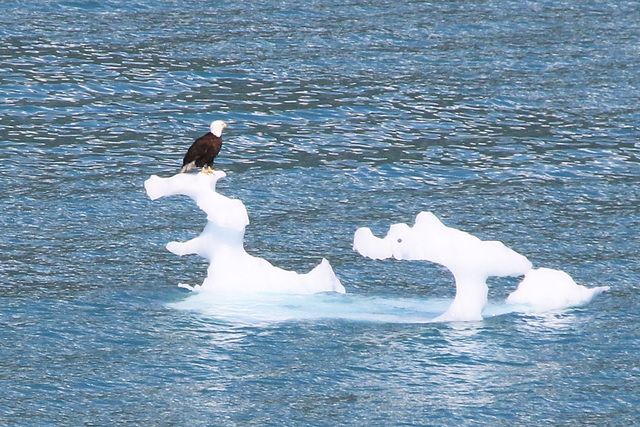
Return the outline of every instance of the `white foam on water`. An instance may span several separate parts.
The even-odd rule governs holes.
[[[200,173],[196,174],[181,173],[167,178],[152,176],[144,183],[148,195],[152,200],[171,195],[185,195],[191,197],[207,215],[207,225],[199,236],[186,242],[169,242],[166,249],[177,255],[197,254],[209,260],[209,265],[206,278],[201,285],[190,287],[194,292],[214,292],[218,294],[276,293],[311,294],[322,292],[333,292],[344,293],[345,289],[335,275],[328,261],[324,258],[321,263],[308,273],[300,274],[274,266],[264,259],[249,255],[244,248],[244,235],[249,219],[246,208],[240,200],[225,197],[216,191],[216,182],[227,175],[222,171],[216,171],[211,174]]]

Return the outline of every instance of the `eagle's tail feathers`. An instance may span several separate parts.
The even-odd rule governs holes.
[[[184,173],[187,172],[195,167],[195,162],[190,162],[190,163],[183,165],[180,171],[180,173]]]

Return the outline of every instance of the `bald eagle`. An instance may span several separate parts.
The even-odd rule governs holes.
[[[180,173],[186,172],[196,167],[202,167],[202,173],[213,173],[212,169],[213,161],[220,151],[222,144],[222,139],[221,137],[223,129],[228,126],[223,120],[216,120],[211,123],[210,127],[210,131],[195,141],[188,150],[184,158],[182,167]]]

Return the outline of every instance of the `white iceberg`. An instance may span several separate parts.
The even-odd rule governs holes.
[[[364,256],[375,259],[395,258],[399,260],[426,260],[443,265],[453,273],[456,286],[456,294],[454,300],[445,313],[435,318],[434,321],[466,321],[481,320],[483,311],[487,303],[488,291],[486,281],[489,276],[525,276],[515,291],[508,296],[507,304],[525,306],[536,311],[540,311],[569,308],[586,304],[595,296],[609,289],[607,286],[591,288],[576,284],[569,274],[562,271],[545,268],[533,269],[530,261],[524,256],[508,248],[500,241],[483,241],[466,232],[445,226],[435,215],[429,212],[422,212],[417,216],[413,227],[403,224],[392,224],[385,238],[375,237],[370,229],[365,227],[358,229],[354,236],[354,249]]]
[[[577,284],[570,275],[562,271],[546,268],[540,268],[538,269],[533,269],[526,273],[525,277],[518,286],[517,290],[510,294],[507,299],[508,303],[527,306],[537,310],[552,310],[565,308],[579,306],[589,303],[593,297],[609,289],[608,286],[590,288]]]
[[[202,173],[194,174],[181,173],[167,178],[152,176],[144,183],[148,195],[152,200],[171,195],[185,195],[191,197],[206,214],[208,222],[200,236],[185,242],[171,242],[167,244],[167,249],[176,255],[197,254],[209,260],[208,274],[202,284],[190,288],[196,291],[214,291],[222,293],[258,293],[262,292],[296,294],[312,294],[322,292],[334,292],[345,293],[345,289],[333,272],[329,262],[325,259],[309,273],[301,274],[276,267],[264,259],[249,255],[244,248],[244,239],[245,227],[250,223],[246,208],[240,200],[228,198],[216,192],[216,182],[227,175],[222,170],[209,174]]]
[[[376,238],[369,228],[361,228],[356,231],[354,238],[354,249],[364,256],[376,259],[395,258],[399,260],[427,260],[444,266],[450,270],[455,277],[456,293],[454,300],[445,313],[437,317],[435,321],[469,321],[482,319],[482,312],[487,303],[488,291],[486,281],[489,276],[522,276],[533,267],[529,260],[498,241],[484,241],[466,232],[446,226],[431,212],[423,212],[417,215],[413,228],[403,224],[392,224],[385,238]]]

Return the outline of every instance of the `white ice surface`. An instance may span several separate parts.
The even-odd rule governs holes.
[[[555,270],[544,269],[532,270],[532,264],[526,257],[514,251],[498,241],[484,241],[466,232],[446,226],[431,212],[422,212],[417,216],[413,227],[403,224],[393,224],[384,238],[375,237],[370,229],[365,227],[358,229],[355,234],[353,248],[362,255],[374,259],[394,258],[400,260],[425,260],[443,265],[451,271],[455,279],[456,293],[454,300],[444,314],[437,317],[435,321],[467,321],[480,320],[488,298],[487,278],[491,276],[526,276],[518,288],[509,298],[508,303],[522,305],[542,309],[570,307],[587,303],[593,296],[609,288],[596,288],[590,289],[576,284],[567,273]]]
[[[589,288],[578,284],[572,279],[570,275],[562,271],[547,268],[531,269],[514,292],[509,295],[507,299],[508,303],[527,306],[537,310],[553,310],[584,305],[591,301],[593,297],[609,289],[609,286]]]
[[[322,292],[335,292],[344,293],[345,289],[335,275],[326,258],[309,273],[301,274],[276,267],[264,259],[249,255],[243,247],[245,228],[250,222],[245,206],[240,200],[228,198],[216,192],[216,182],[227,175],[221,171],[216,171],[212,174],[199,173],[195,174],[182,173],[166,178],[152,176],[144,183],[148,196],[154,200],[161,197],[180,194],[191,197],[207,215],[207,225],[199,236],[186,242],[171,242],[167,244],[167,249],[176,255],[197,254],[209,260],[208,274],[203,283],[192,288],[196,291],[215,291],[219,293],[257,293],[312,294]]]

